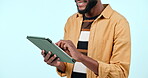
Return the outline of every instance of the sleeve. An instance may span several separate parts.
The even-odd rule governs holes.
[[[123,19],[119,21],[115,27],[114,38],[113,45],[113,49],[110,61],[110,64],[106,64],[106,63],[99,61],[98,62],[99,66],[98,67],[98,71],[99,77],[96,78],[128,78],[129,71],[130,65],[131,49],[131,43],[130,34],[130,30],[128,22],[124,19]]]
[[[66,73],[61,71],[56,68],[56,70],[59,76],[60,75],[62,77],[66,76]],[[66,64],[65,63],[65,65],[66,65]]]

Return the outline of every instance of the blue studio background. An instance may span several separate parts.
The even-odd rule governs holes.
[[[39,49],[31,43],[25,37],[29,35],[36,36],[48,37],[50,38],[55,42],[63,38],[63,29],[65,24],[68,17],[77,11],[74,0],[21,0],[0,0],[0,78],[60,78],[60,76],[58,76],[54,67],[49,66],[45,63],[44,62]],[[146,4],[148,1],[146,0],[102,0],[103,3],[110,3],[113,9],[117,11],[126,17],[130,24],[132,41],[132,53],[131,66],[129,78],[147,78],[148,68],[148,61],[147,63],[148,57],[148,47],[147,49],[148,41],[148,34],[147,36],[148,30],[148,23],[147,25],[148,19],[148,11],[147,9],[148,5]]]

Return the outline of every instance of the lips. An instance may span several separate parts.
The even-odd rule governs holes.
[[[77,2],[77,5],[80,7],[86,6],[87,4],[87,2]]]
[[[78,7],[79,5],[80,7],[85,5],[85,3],[83,2],[77,3]]]

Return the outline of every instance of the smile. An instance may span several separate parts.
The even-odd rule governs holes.
[[[88,3],[84,2],[78,2],[77,4],[79,7],[84,6]]]

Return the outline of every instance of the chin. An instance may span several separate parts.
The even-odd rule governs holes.
[[[86,10],[78,10],[78,13],[83,14],[87,13],[84,11]]]
[[[79,11],[84,11],[86,9],[79,9]]]

